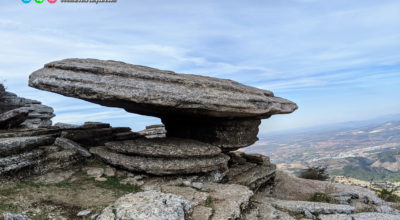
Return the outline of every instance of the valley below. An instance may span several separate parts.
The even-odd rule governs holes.
[[[259,141],[254,145],[246,150],[246,152],[259,153],[270,156],[272,162],[276,163],[279,169],[287,171],[291,173],[296,174],[310,167],[325,167],[330,176],[338,180],[355,184],[360,185],[366,184],[385,187],[393,187],[400,184],[400,120],[389,120],[391,121],[376,122],[365,125],[338,128],[322,129],[316,129],[313,131],[281,134],[265,136],[261,136]]]

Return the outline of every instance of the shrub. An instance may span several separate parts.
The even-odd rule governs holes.
[[[315,167],[307,167],[309,168],[299,174],[299,176],[300,178],[318,180],[326,180],[329,178],[329,174],[326,173],[326,167],[317,166]]]
[[[331,203],[336,204],[339,202],[336,199],[331,196],[329,196],[329,195],[325,193],[318,192],[316,193],[308,200],[314,202],[318,202]]]
[[[395,188],[384,188],[376,190],[375,190],[378,196],[384,200],[390,202],[400,202],[400,198],[399,196],[395,194],[395,192],[397,189],[397,187],[393,187]]]

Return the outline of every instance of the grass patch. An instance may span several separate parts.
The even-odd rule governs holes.
[[[49,216],[45,213],[41,213],[37,215],[36,214],[33,218],[32,216],[32,220],[51,220],[47,217]]]
[[[327,203],[338,204],[338,201],[334,198],[325,193],[322,193],[318,192],[314,194],[309,200],[309,201],[314,202],[320,202]]]
[[[7,203],[6,201],[0,201],[0,213],[9,212],[10,212],[14,213],[19,211],[20,207],[11,203]]]
[[[116,193],[121,194],[132,193],[136,193],[141,191],[140,187],[133,185],[126,184],[126,185],[120,183],[120,181],[123,179],[116,177],[111,177],[106,180],[107,181],[101,182],[96,181],[94,184],[97,187],[114,191]]]

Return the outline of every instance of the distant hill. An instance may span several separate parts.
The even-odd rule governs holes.
[[[394,120],[381,123],[374,123],[351,128],[345,127],[338,130],[336,125],[330,128],[311,131],[276,135],[277,136],[261,137],[259,141],[251,147],[247,148],[245,152],[255,152],[264,154],[270,156],[272,161],[276,163],[281,167],[294,171],[298,170],[302,167],[319,165],[328,167],[328,172],[334,175],[350,176],[358,179],[367,180],[373,179],[380,180],[400,181],[400,120]]]

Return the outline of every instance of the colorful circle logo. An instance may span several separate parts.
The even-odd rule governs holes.
[[[32,1],[30,0],[22,0],[23,3],[30,3]]]
[[[49,3],[52,4],[56,3],[57,0],[48,0]]]
[[[44,2],[44,0],[35,0],[36,3],[40,4]]]

